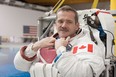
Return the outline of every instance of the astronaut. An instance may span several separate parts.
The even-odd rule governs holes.
[[[58,10],[56,16],[55,25],[57,32],[58,33],[54,35],[49,37],[44,38],[34,43],[32,43],[27,46],[22,47],[16,55],[14,59],[14,64],[17,69],[22,71],[26,71],[30,72],[31,77],[94,77],[92,76],[98,77],[102,73],[105,68],[104,63],[104,48],[102,48],[97,45],[91,40],[89,31],[86,30],[81,28],[80,27],[78,20],[78,14],[75,9],[74,9],[69,6],[65,5]],[[56,52],[56,56],[53,60],[52,63],[45,63],[39,62],[40,54],[41,50],[43,49],[45,48],[49,49],[54,48]],[[95,30],[96,36],[99,36],[99,34],[97,30]],[[103,47],[104,47],[103,43],[101,43]],[[100,39],[99,40],[100,42]]]

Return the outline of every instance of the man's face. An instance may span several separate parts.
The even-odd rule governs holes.
[[[68,36],[73,36],[75,34],[79,27],[79,23],[75,23],[75,14],[73,12],[69,11],[61,11],[57,13],[56,25],[55,23],[56,27],[56,29],[59,35],[59,37],[64,37],[64,38]]]

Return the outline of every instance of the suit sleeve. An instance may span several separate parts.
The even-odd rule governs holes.
[[[23,50],[21,50],[23,47],[18,51],[14,59],[14,64],[16,69],[23,71],[29,71],[29,70],[31,66],[35,60],[36,58],[33,56],[37,54],[33,51],[31,49],[32,44],[30,44],[27,46],[28,47]],[[22,56],[21,52],[22,53],[23,53],[24,56]],[[23,57],[26,56],[28,58]],[[31,58],[32,56],[33,58],[34,59]],[[28,59],[29,57],[29,61]]]

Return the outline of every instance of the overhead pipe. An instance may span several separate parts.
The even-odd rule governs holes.
[[[53,12],[56,13],[56,12],[64,2],[66,0],[59,0],[53,8]]]
[[[94,0],[94,1],[91,8],[97,8],[97,7],[99,0]]]
[[[116,0],[110,0],[110,10],[116,10]]]
[[[56,13],[56,12],[64,2],[66,0],[59,0],[55,5],[49,12],[45,13],[48,17],[49,16],[54,13]]]

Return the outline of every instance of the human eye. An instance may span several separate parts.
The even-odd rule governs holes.
[[[67,20],[68,25],[69,24],[72,24],[74,22],[70,20]]]
[[[58,20],[57,22],[58,24],[62,24],[64,22],[62,20]]]

